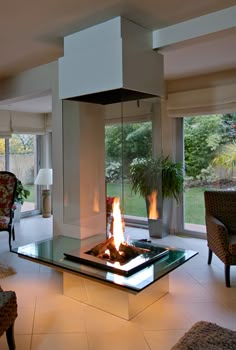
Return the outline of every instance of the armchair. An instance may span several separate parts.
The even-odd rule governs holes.
[[[13,173],[6,171],[0,171],[0,231],[7,231],[9,234],[9,248],[11,251],[11,238],[12,236],[14,241],[15,237],[15,234],[13,222],[14,210],[13,206],[14,204],[15,194],[17,182],[17,178],[16,177]]]
[[[0,288],[0,335],[1,337],[4,332],[6,332],[7,341],[9,349],[10,350],[14,350],[15,348],[14,333],[14,323],[17,316],[17,302],[16,295],[14,291],[3,291],[1,287]]]
[[[207,240],[209,251],[208,260],[208,264],[211,264],[213,252],[225,265],[225,281],[226,287],[230,287],[230,265],[236,265],[236,191],[224,191],[204,191],[205,209],[205,215],[207,234]]]

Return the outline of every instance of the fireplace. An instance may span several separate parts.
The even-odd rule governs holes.
[[[158,125],[160,117],[160,97],[164,95],[163,62],[163,56],[152,49],[152,32],[122,17],[117,17],[64,38],[64,57],[59,59],[59,95],[62,100],[63,138],[63,233],[67,235],[84,239],[99,234],[106,233],[105,222],[105,198],[106,194],[105,181],[105,137],[104,132],[106,123],[116,123],[121,126],[132,117],[137,115],[139,120],[146,118],[153,123],[158,141],[153,147],[153,153],[157,154],[161,153],[161,130]],[[120,191],[114,195],[122,196],[124,184],[122,182]],[[119,159],[123,167],[124,162],[122,153]],[[110,260],[105,265],[111,264]]]
[[[162,258],[168,255],[168,248],[159,246],[148,242],[131,240],[133,241],[125,241],[123,220],[120,208],[120,199],[115,196],[112,206],[112,234],[110,231],[110,237],[96,245],[93,245],[73,250],[69,252],[65,252],[64,254],[67,259],[71,260],[100,269],[128,277],[150,265],[157,260]],[[153,213],[153,217],[157,218],[157,214]],[[156,202],[154,199],[154,203],[156,207]],[[155,193],[154,196],[156,198]]]
[[[90,266],[120,275],[128,277],[139,271],[140,271],[154,262],[164,257],[167,257],[169,252],[168,248],[159,246],[153,243],[138,241],[133,240],[129,242],[131,247],[137,248],[144,251],[136,257],[131,259],[127,263],[121,264],[117,264],[117,262],[111,262],[105,258],[103,259],[97,257],[91,254],[91,250],[94,249],[94,246],[88,246],[81,249],[76,249],[66,253],[64,253],[67,259],[86,265]]]

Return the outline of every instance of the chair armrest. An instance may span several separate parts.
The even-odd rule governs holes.
[[[206,217],[207,238],[209,247],[220,247],[224,250],[228,250],[229,242],[229,234],[227,229],[225,225],[219,220],[216,217],[208,215],[210,216],[206,216]]]

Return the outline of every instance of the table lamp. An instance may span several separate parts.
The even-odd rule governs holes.
[[[50,185],[52,185],[52,169],[48,169],[47,168],[43,169],[40,169],[34,183],[36,185],[42,185],[46,186],[46,189],[42,189],[42,217],[45,218],[49,218],[51,215],[51,192],[49,188]]]

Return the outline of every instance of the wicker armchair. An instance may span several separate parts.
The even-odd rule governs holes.
[[[11,238],[15,239],[15,233],[13,224],[14,208],[15,190],[16,192],[17,179],[15,175],[13,173],[5,171],[0,171],[0,231],[7,231],[9,235],[9,248],[11,251]]]
[[[17,316],[17,304],[16,295],[14,291],[3,291],[1,287],[0,288],[0,335],[1,337],[4,332],[6,332],[7,341],[9,348],[9,350],[14,350],[15,348],[14,333],[14,323]]]
[[[230,287],[230,265],[236,265],[236,191],[205,191],[204,194],[205,204],[207,239],[209,249],[208,264],[211,264],[213,252],[225,265],[225,279],[226,287]]]

